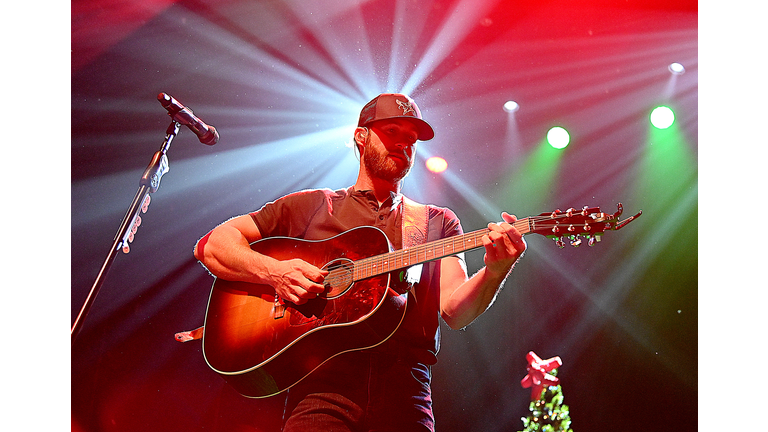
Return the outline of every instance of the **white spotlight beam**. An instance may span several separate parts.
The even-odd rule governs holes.
[[[416,68],[403,87],[403,93],[411,94],[419,85],[456,47],[481,20],[484,15],[495,6],[498,0],[487,1],[467,0],[462,0],[458,2],[426,52],[419,62]]]
[[[406,71],[410,69],[408,62],[413,56],[416,42],[426,26],[414,26],[407,24],[412,20],[413,14],[412,2],[399,0],[395,4],[395,14],[392,31],[392,49],[386,86],[386,92],[401,92],[406,75]],[[422,18],[428,20],[428,14]]]
[[[350,79],[361,92],[366,95],[379,93],[378,89],[371,77],[377,76],[374,67],[373,50],[366,31],[367,27],[360,8],[361,4],[360,0],[343,0],[335,2],[309,2],[301,0],[287,2],[293,11],[306,27],[311,30],[312,34],[336,61],[336,65],[342,68],[346,78]],[[337,31],[328,30],[338,28],[343,20],[343,27],[346,33],[342,35]],[[355,50],[351,50],[350,41],[354,41]]]
[[[348,167],[354,160],[352,152],[344,143],[351,134],[349,125],[315,133],[307,134],[238,149],[218,151],[214,159],[217,169],[211,169],[212,160],[210,155],[176,161],[171,157],[171,170],[165,177],[157,196],[172,196],[190,191],[205,189],[205,185],[211,184],[229,177],[243,176],[247,178],[255,173],[267,173],[271,175],[258,177],[264,182],[283,176],[274,176],[274,167],[279,164],[284,166],[283,172],[298,174],[302,173],[333,171],[325,176],[326,185],[337,185],[339,181],[331,181],[331,176],[339,173],[335,166],[329,166],[332,160],[338,161]],[[124,196],[106,195],[102,192],[109,190],[117,190],[129,184],[128,190],[132,190],[142,174],[140,170],[128,170],[72,183],[72,207],[80,209],[78,218],[72,222],[73,229],[83,225],[87,225],[105,217],[113,217],[123,213],[127,204]],[[182,179],[176,176],[184,172],[196,173],[191,177]],[[345,158],[338,159],[341,154],[347,154]],[[353,172],[353,168],[349,168],[346,172]],[[339,143],[334,149],[332,143]],[[283,181],[276,185],[287,183]]]
[[[213,46],[209,51],[219,53],[216,58],[210,58],[203,62],[198,58],[188,59],[188,64],[179,63],[179,68],[197,73],[206,72],[218,79],[271,91],[280,90],[298,98],[310,97],[317,101],[327,100],[336,103],[344,102],[358,105],[360,101],[349,95],[345,95],[327,83],[345,82],[349,77],[339,76],[336,66],[328,64],[327,60],[316,54],[315,50],[296,48],[287,51],[281,44],[285,44],[285,37],[275,39],[274,34],[263,34],[238,22],[229,21],[226,24],[208,20],[195,13],[181,9],[173,19],[182,19],[191,23],[188,28],[195,28],[201,44]],[[154,61],[160,64],[167,61],[168,54],[165,50],[148,49],[140,51],[144,57],[156,55]],[[324,38],[330,52],[336,55],[340,47],[334,47],[317,27],[319,23],[310,26],[315,37]],[[158,39],[150,39],[145,42],[149,46],[175,45],[165,40],[160,40],[158,35]],[[296,67],[297,64],[311,64],[314,76]],[[355,73],[349,66],[343,73],[347,74]],[[366,70],[359,75],[365,76],[371,72]],[[322,76],[325,80],[320,80],[315,76]],[[356,63],[357,71],[362,69]],[[359,82],[370,81],[361,78]],[[282,57],[275,56],[278,51]],[[174,22],[167,24],[172,27]]]

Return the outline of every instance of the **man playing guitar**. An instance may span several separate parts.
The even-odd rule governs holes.
[[[218,308],[209,305],[203,344],[210,365],[217,364],[234,378],[234,371],[258,374],[259,388],[276,387],[275,394],[285,389],[287,396],[284,431],[434,431],[430,384],[431,372],[439,346],[439,316],[453,329],[463,329],[489,308],[514,264],[526,249],[526,244],[515,225],[516,217],[503,212],[501,223],[489,223],[487,232],[477,239],[485,249],[484,266],[469,278],[462,253],[449,254],[424,263],[416,277],[399,277],[396,272],[377,277],[376,286],[384,286],[385,295],[351,291],[349,281],[356,281],[350,260],[340,260],[336,267],[321,265],[289,252],[277,258],[253,246],[269,238],[294,238],[312,242],[326,240],[360,227],[377,227],[395,251],[421,242],[447,239],[464,234],[459,219],[450,209],[414,203],[401,194],[404,179],[413,166],[417,142],[433,139],[434,132],[410,97],[400,94],[381,94],[363,107],[353,139],[360,158],[358,178],[352,187],[336,191],[320,189],[296,192],[264,205],[260,210],[230,219],[206,234],[195,247],[195,257],[218,279],[239,284],[219,290],[222,296],[244,293],[243,297],[264,298],[270,314],[267,324],[229,325],[218,331],[211,329],[213,318],[237,308],[234,301]],[[237,365],[223,347],[238,336],[277,322],[286,317],[286,329],[305,329],[281,348],[263,355],[260,364],[273,366],[281,354],[289,358],[280,369],[307,369],[287,385],[281,384],[280,372]],[[349,337],[352,326],[374,315],[365,309],[358,318],[354,311],[374,302],[373,309],[389,294],[394,299],[404,298],[403,314],[373,342],[317,360],[307,351],[288,354],[289,348],[312,344],[320,351]],[[369,241],[356,237],[340,248],[346,257],[346,250],[370,248]],[[309,338],[322,333],[323,326],[338,333],[326,340]],[[271,287],[267,293],[238,288],[251,285]],[[337,273],[342,275],[338,293],[330,280]],[[255,353],[256,347],[242,347],[244,358]],[[279,340],[271,329],[263,340]],[[410,237],[409,228],[421,235],[415,240]],[[406,286],[398,279],[409,279],[414,284]],[[348,304],[339,302],[346,295]],[[237,348],[245,343],[229,344]]]

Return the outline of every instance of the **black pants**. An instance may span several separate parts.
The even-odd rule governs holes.
[[[371,432],[375,431],[408,432],[434,432],[434,421],[430,387],[431,367],[414,361],[409,361],[390,353],[370,351],[361,351],[343,354],[332,359],[288,391],[284,428],[284,432],[305,432],[310,431],[337,432]]]

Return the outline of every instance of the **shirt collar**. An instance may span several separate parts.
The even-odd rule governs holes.
[[[390,193],[390,199],[392,203],[391,208],[393,210],[397,208],[401,203],[403,199],[403,194],[392,191]],[[351,195],[363,196],[375,199],[372,190],[356,190],[353,185],[349,190]],[[386,204],[387,202],[383,203]]]

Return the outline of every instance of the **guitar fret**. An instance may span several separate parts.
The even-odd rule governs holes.
[[[447,238],[378,256],[370,257],[356,261],[353,276],[354,280],[359,280],[387,273],[413,265],[438,259],[482,246],[482,237],[488,232],[487,228],[457,236]],[[516,228],[520,229],[519,223],[528,224],[526,220],[516,222]]]
[[[413,265],[438,259],[482,246],[482,237],[488,233],[487,228],[476,231],[435,241],[403,250],[393,252],[376,257],[370,257],[357,261],[354,270],[354,278],[358,280],[390,272]],[[535,218],[531,217],[515,221],[512,225],[522,234],[527,234],[535,231]],[[546,216],[544,220],[552,220],[555,216]]]

